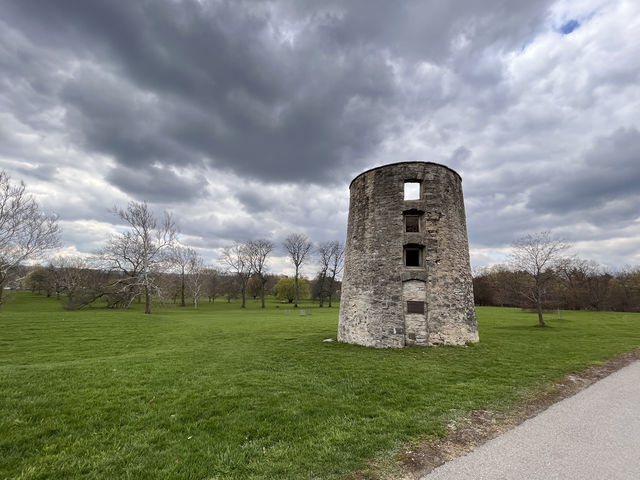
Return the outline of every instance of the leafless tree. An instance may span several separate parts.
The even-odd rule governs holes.
[[[2,302],[2,293],[6,285],[17,271],[21,263],[29,259],[37,258],[45,252],[59,246],[59,236],[60,232],[57,216],[43,214],[38,204],[32,196],[26,193],[26,185],[22,182],[17,185],[11,183],[11,179],[4,170],[0,170],[0,306]]]
[[[499,264],[489,267],[483,267],[475,271],[473,279],[473,288],[476,305],[505,306],[517,306],[521,305],[522,291],[529,282],[530,278],[526,273],[520,272],[514,272],[514,265]]]
[[[44,290],[47,297],[50,297],[54,290],[54,279],[51,270],[39,265],[35,265],[28,269],[28,273],[21,278],[22,284],[25,288],[29,289],[34,293],[40,294]]]
[[[204,266],[204,262],[201,256],[194,250],[192,249],[192,254],[189,259],[189,262],[186,268],[186,278],[188,287],[193,301],[193,305],[196,310],[198,307],[198,300],[205,285],[207,278],[207,271]]]
[[[220,279],[220,287],[228,303],[230,303],[232,298],[234,298],[241,294],[241,282],[236,274],[225,273]]]
[[[67,296],[67,304],[73,305],[76,295],[86,288],[90,282],[89,281],[91,265],[87,260],[81,257],[74,256],[72,257],[57,257],[51,262],[57,272],[56,275],[61,287],[62,291],[66,292]]]
[[[633,267],[625,266],[621,271],[616,274],[617,283],[620,288],[621,298],[616,299],[617,309],[627,311],[640,312],[640,266]]]
[[[226,247],[224,249],[221,258],[221,262],[228,268],[226,269],[237,278],[240,289],[242,300],[241,308],[246,308],[246,294],[247,284],[251,274],[251,265],[248,253],[248,249],[246,243],[235,241],[232,246]]]
[[[116,215],[128,225],[129,230],[122,233],[111,236],[106,245],[100,252],[100,256],[110,269],[122,272],[123,276],[113,283],[116,293],[124,294],[127,300],[125,306],[129,306],[138,293],[144,294],[145,304],[145,314],[151,313],[151,296],[158,291],[158,286],[155,276],[166,265],[167,257],[167,252],[174,244],[178,230],[170,213],[164,212],[163,219],[159,223],[145,202],[141,203],[131,201],[125,209],[114,207],[112,211]]]
[[[291,260],[295,267],[294,286],[295,291],[294,302],[294,307],[298,308],[299,288],[298,282],[300,269],[307,257],[312,247],[312,243],[305,234],[293,233],[284,240],[284,247],[288,253]]]
[[[564,288],[565,296],[565,302],[569,308],[603,310],[609,293],[609,284],[613,276],[599,265],[595,262],[579,258],[567,258],[558,264],[556,270],[559,282]]]
[[[60,262],[60,257],[56,257],[52,259],[47,267],[50,273],[52,291],[55,292],[57,300],[60,300],[60,296],[64,289],[64,285],[61,272],[58,266]]]
[[[180,245],[174,245],[170,250],[169,257],[169,261],[175,269],[180,277],[180,290],[181,306],[185,306],[186,277],[188,269],[199,256],[197,252],[193,248]]]
[[[511,262],[515,270],[523,272],[529,275],[531,279],[526,288],[522,288],[522,294],[532,302],[537,308],[539,326],[545,326],[543,311],[544,301],[547,294],[547,287],[554,278],[554,270],[560,263],[562,259],[562,253],[571,246],[562,241],[551,237],[549,232],[533,233],[514,241],[511,257]]]
[[[204,287],[208,298],[210,303],[214,302],[216,297],[222,293],[223,280],[221,272],[215,268],[205,268],[205,274],[206,278]]]
[[[261,308],[265,308],[265,287],[268,280],[267,274],[267,259],[273,249],[273,244],[270,240],[264,239],[260,239],[256,240],[251,240],[246,243],[246,248],[250,266],[251,274],[257,278],[260,284]]]
[[[321,309],[324,305],[324,300],[327,295],[328,297],[328,279],[327,277],[330,266],[332,262],[332,242],[322,242],[316,248],[316,253],[320,268],[317,277],[317,284],[315,290],[319,300],[319,306]]]
[[[330,251],[330,264],[328,272],[328,285],[329,307],[332,307],[332,297],[336,292],[337,278],[341,275],[344,265],[345,245],[338,241],[332,241]]]

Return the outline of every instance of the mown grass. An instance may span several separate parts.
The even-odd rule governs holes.
[[[514,309],[478,308],[481,343],[467,347],[411,348],[399,350],[381,350],[321,341],[336,334],[338,309],[314,308],[308,316],[272,302],[264,311],[253,301],[245,311],[235,303],[202,304],[201,309],[156,307],[153,315],[143,315],[137,307],[129,311],[99,309],[65,312],[57,301],[22,292],[0,312],[0,478],[25,479],[115,478],[254,479],[341,479],[417,437],[443,434],[449,419],[478,408],[507,408],[524,395],[548,382],[640,345],[640,314],[569,312],[548,315],[549,328],[535,328],[536,316]]]

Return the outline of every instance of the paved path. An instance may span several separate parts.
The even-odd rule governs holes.
[[[488,442],[469,454],[442,465],[421,479],[473,480],[522,479],[636,480],[640,479],[640,361],[636,361],[575,395],[560,402],[508,432]]]

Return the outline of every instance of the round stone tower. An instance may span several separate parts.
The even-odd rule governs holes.
[[[443,165],[427,162],[402,162],[371,169],[357,176],[350,184],[350,203],[338,333],[338,341],[376,347],[400,347],[415,345],[461,344],[478,341],[477,323],[475,314],[461,177],[453,170]]]

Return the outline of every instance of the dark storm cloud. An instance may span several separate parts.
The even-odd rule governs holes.
[[[401,96],[403,78],[399,78],[390,62],[442,62],[451,55],[452,48],[459,52],[457,68],[474,82],[494,84],[502,74],[489,57],[483,65],[470,67],[467,59],[489,46],[497,48],[519,42],[538,28],[546,9],[547,2],[452,2],[406,2],[399,6],[385,2],[314,3],[77,1],[53,2],[20,1],[7,6],[7,24],[19,29],[40,46],[42,58],[51,52],[81,61],[80,67],[61,61],[61,68],[73,68],[67,79],[59,76],[51,80],[67,109],[66,121],[74,140],[85,148],[109,154],[120,164],[140,168],[159,162],[174,166],[199,165],[202,161],[244,175],[273,182],[303,180],[319,183],[341,180],[364,165],[403,116],[424,113],[414,99]],[[437,104],[438,90],[420,92],[424,105]]]
[[[269,210],[273,208],[273,199],[266,196],[260,192],[252,189],[250,190],[241,191],[236,194],[236,198],[240,201],[245,208],[245,210],[251,213],[261,213]]]
[[[120,166],[113,169],[107,174],[107,178],[111,183],[138,200],[159,203],[185,202],[196,199],[200,199],[204,196],[207,183],[205,179],[191,179],[182,177],[166,168],[151,166],[141,169],[134,169]]]

